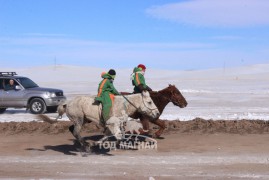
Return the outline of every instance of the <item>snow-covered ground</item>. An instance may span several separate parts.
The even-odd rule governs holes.
[[[148,69],[145,76],[148,84],[153,90],[160,90],[168,86],[168,84],[174,84],[182,93],[188,102],[188,106],[183,110],[169,103],[160,119],[176,120],[174,119],[185,120],[191,120],[197,117],[216,120],[221,119],[227,120],[254,119],[269,120],[269,64],[260,64],[251,66],[226,69],[215,69],[195,71],[173,71]],[[82,94],[91,95],[96,95],[98,84],[101,80],[100,73],[108,69],[103,69],[88,67],[81,67],[62,65],[55,66],[39,67],[19,69],[1,68],[0,71],[15,71],[20,75],[29,77],[42,87],[50,87],[63,89],[68,99],[72,99],[74,96]],[[133,69],[116,69],[117,75],[114,85],[120,91],[131,92],[133,88],[130,79],[130,75]],[[0,115],[0,121],[31,121],[36,119],[34,115],[27,113],[23,110],[9,109],[6,113]],[[48,116],[56,117],[56,114],[51,114]]]

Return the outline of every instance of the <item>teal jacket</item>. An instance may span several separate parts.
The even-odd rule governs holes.
[[[142,69],[140,68],[135,67],[133,71],[132,78],[132,82],[134,86],[134,93],[141,93],[143,89],[144,90],[148,90],[151,91],[151,88],[148,87],[145,80],[144,76],[142,72]]]
[[[115,88],[113,84],[113,79],[110,75],[106,73],[107,74],[102,75],[103,80],[99,83],[98,90],[98,94],[96,98],[97,101],[104,102],[109,98],[109,94],[119,95],[119,93]]]
[[[13,85],[7,84],[5,87],[5,91],[14,90],[15,90],[15,85]]]

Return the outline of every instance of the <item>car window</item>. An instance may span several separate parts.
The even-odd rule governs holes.
[[[16,79],[25,89],[30,88],[38,87],[38,85],[31,80],[31,79],[23,77],[24,78],[16,78]]]
[[[0,90],[4,89],[3,83],[4,83],[3,79],[0,79]]]
[[[16,85],[18,85],[18,84],[14,79],[10,78],[3,79],[4,83],[3,83],[5,91],[6,90],[14,90]],[[9,82],[11,81],[9,80],[13,80],[14,81],[14,85],[11,87]]]

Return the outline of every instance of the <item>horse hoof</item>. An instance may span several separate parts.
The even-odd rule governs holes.
[[[152,137],[155,138],[161,138],[161,134],[155,133],[154,133]]]
[[[85,146],[87,147],[84,147],[85,152],[88,153],[92,153],[92,149],[88,146]]]
[[[148,136],[149,134],[149,130],[145,130],[141,128],[139,130],[139,135],[141,135]]]
[[[83,157],[87,157],[89,155],[86,153],[81,153],[82,158]]]
[[[89,146],[85,147],[87,146],[83,146],[79,149],[77,150],[79,150],[82,157],[87,157],[88,155],[92,155],[93,153],[90,147]]]
[[[155,132],[152,136],[152,138],[159,139],[166,139],[163,137],[161,137],[161,134],[157,134]]]

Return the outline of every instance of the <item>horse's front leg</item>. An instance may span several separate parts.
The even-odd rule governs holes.
[[[160,137],[163,132],[165,129],[165,121],[163,120],[158,119],[156,120],[151,121],[152,123],[159,126],[159,130],[156,132],[155,133],[155,137]]]
[[[143,131],[140,131],[140,134],[144,135],[148,135],[149,129],[149,119],[145,117],[142,117],[141,116],[140,121],[143,127]]]

